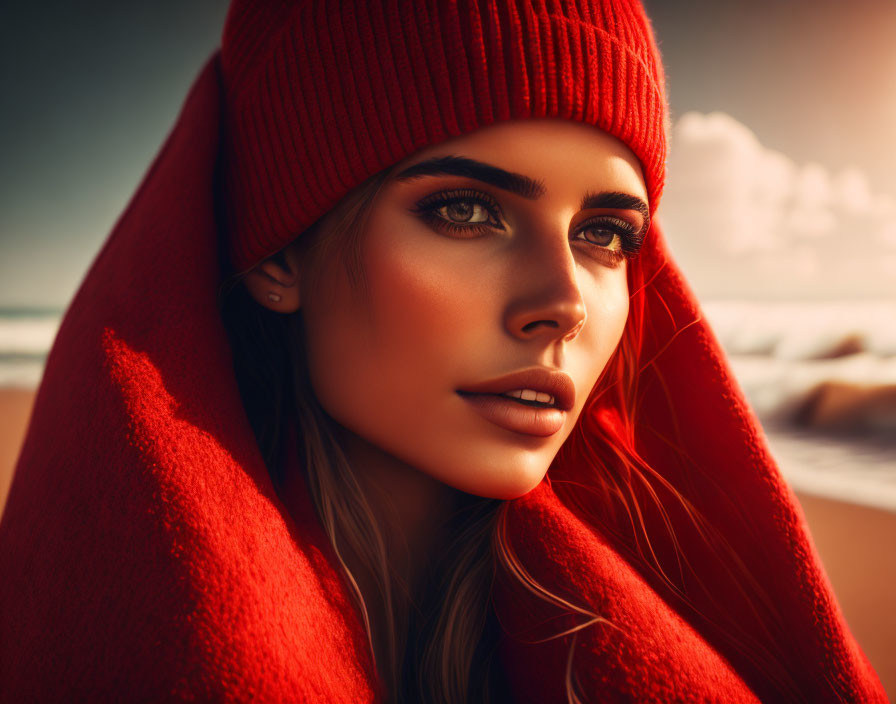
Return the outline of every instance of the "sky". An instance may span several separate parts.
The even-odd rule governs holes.
[[[673,128],[667,192],[659,214],[673,250],[699,295],[710,298],[825,299],[896,297],[896,169],[891,165],[896,149],[896,3],[891,0],[688,0],[646,1],[666,65]],[[0,3],[0,268],[0,307],[66,305],[173,124],[191,82],[218,43],[228,2],[211,0],[136,2]]]
[[[891,0],[754,0],[750,2],[695,0],[685,3],[653,0],[647,3],[665,60],[674,125],[668,165],[668,183],[659,214],[674,253],[697,293],[706,298],[845,300],[867,298],[896,299],[896,84],[896,3]]]

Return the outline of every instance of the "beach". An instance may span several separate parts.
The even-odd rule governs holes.
[[[896,698],[896,591],[892,588],[896,581],[896,551],[893,544],[896,539],[896,513],[851,502],[841,501],[797,491],[797,495],[805,515],[818,552],[850,628],[878,673],[891,699]],[[4,505],[14,466],[30,415],[35,393],[30,389],[0,388],[0,506]]]
[[[13,471],[29,420],[35,394],[32,389],[10,388],[0,388],[0,513],[4,506]]]

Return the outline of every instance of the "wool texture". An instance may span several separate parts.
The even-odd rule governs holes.
[[[403,89],[405,114],[353,133],[341,163],[298,135],[341,140],[353,100],[381,101],[391,64],[376,55],[366,62],[370,81],[331,85],[330,108],[276,112],[286,95],[269,91],[264,58],[283,50],[254,36],[252,22],[230,22],[245,35],[227,40],[247,53],[239,80],[217,53],[196,81],[172,133],[88,273],[66,313],[48,359],[0,528],[0,702],[93,700],[144,701],[377,702],[379,687],[361,617],[308,495],[291,514],[278,497],[243,408],[216,296],[226,272],[268,255],[334,204],[352,183],[392,162],[396,153],[517,114],[601,115],[598,102],[542,87],[524,101],[516,49],[484,43],[450,99],[471,104],[481,119],[464,123],[431,88],[440,81],[455,80],[455,61],[423,40],[431,32],[494,33],[495,26],[450,24],[457,3],[438,3],[439,29],[416,28],[420,41],[393,63],[418,64],[414,51],[432,54],[442,73]],[[584,495],[601,481],[584,448],[565,446],[543,483],[510,505],[509,530],[524,566],[541,584],[608,619],[561,638],[543,639],[562,630],[565,619],[510,581],[498,581],[493,601],[501,627],[500,662],[507,675],[509,702],[564,702],[567,666],[588,702],[886,702],[881,684],[844,620],[798,503],[785,481],[701,311],[654,224],[637,261],[647,283],[632,295],[632,304],[651,325],[639,337],[638,451],[715,525],[771,602],[751,601],[674,505],[644,515],[668,568],[677,550],[662,530],[668,518],[690,567],[677,577],[689,603],[630,558],[624,523],[598,530],[568,498],[568,486]],[[766,647],[797,686],[785,697],[760,665],[717,625],[733,617],[749,639]],[[594,33],[549,12],[542,35],[575,37],[564,72],[595,63]],[[662,180],[662,158],[650,155],[662,133],[662,117],[629,139],[656,196]],[[364,51],[387,17],[346,14],[340,49],[353,42]],[[255,111],[256,136],[232,135],[235,79]],[[612,408],[595,405],[583,413],[582,424],[613,426]],[[286,26],[310,4],[282,3],[270,11]],[[490,64],[502,64],[515,82],[505,95],[490,76]],[[342,52],[326,46],[309,49],[309,71],[323,71],[314,58]],[[624,120],[616,112],[606,118],[612,134],[622,134]],[[287,83],[300,95],[307,77],[290,74]],[[495,90],[491,107],[477,101],[487,84]],[[639,60],[621,70],[638,77]],[[304,187],[289,180],[308,170]],[[221,194],[235,201],[221,214]],[[394,13],[419,4],[392,3]],[[299,467],[294,446],[286,465]],[[263,169],[283,161],[283,174]]]

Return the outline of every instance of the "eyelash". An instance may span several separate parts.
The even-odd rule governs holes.
[[[500,221],[500,207],[488,194],[470,189],[444,191],[431,194],[417,203],[411,210],[433,227],[456,234],[467,235],[471,232],[477,234],[489,229],[505,230]],[[608,214],[588,220],[577,229],[577,235],[591,229],[599,229],[612,232],[614,237],[610,244],[618,237],[621,249],[613,250],[606,246],[576,236],[576,241],[583,242],[608,264],[615,266],[625,259],[634,257],[640,249],[642,237],[628,221]],[[464,225],[454,222],[438,214],[440,209],[459,203],[466,203],[483,207],[489,215],[489,222]]]

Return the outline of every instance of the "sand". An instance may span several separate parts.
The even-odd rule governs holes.
[[[798,498],[805,514],[816,547],[850,629],[876,670],[891,700],[896,702],[896,560],[896,513],[799,493]]]
[[[896,581],[896,514],[850,503],[798,493],[798,497],[809,524],[811,533],[825,569],[850,628],[878,673],[890,698],[896,700],[896,590],[892,589]],[[30,415],[34,394],[30,390],[0,389],[0,508],[4,505],[15,461]]]
[[[34,400],[34,391],[25,389],[0,388],[0,513],[4,506],[13,471],[20,447],[24,437]]]

